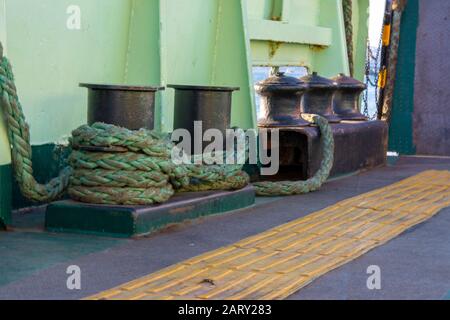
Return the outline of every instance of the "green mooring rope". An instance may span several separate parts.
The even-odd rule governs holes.
[[[72,198],[83,202],[105,204],[120,204],[143,205],[166,202],[177,191],[226,190],[234,190],[244,188],[249,182],[249,178],[242,170],[242,165],[197,165],[193,164],[175,165],[172,160],[171,153],[175,146],[171,141],[169,135],[146,130],[133,131],[115,126],[102,123],[97,123],[91,126],[83,125],[72,133],[71,145],[74,150],[69,158],[69,162],[74,171],[69,188],[69,194]],[[126,152],[109,153],[81,151],[87,147],[100,147],[98,146],[119,147],[125,148]]]
[[[17,95],[12,68],[7,58],[3,56],[3,48],[0,42],[0,92],[1,98],[0,102],[7,128],[11,149],[12,161],[15,177],[22,192],[25,197],[34,201],[45,202],[54,200],[61,196],[65,190],[69,182],[70,172],[70,168],[63,169],[59,176],[53,179],[45,185],[39,184],[35,179],[33,175],[32,160],[32,154],[30,142],[30,130],[28,124],[26,123],[23,111]]]
[[[343,0],[343,5],[344,19],[347,50],[349,64],[350,74],[352,77],[354,73],[354,58],[353,29],[353,5],[352,0]]]
[[[175,192],[218,190],[237,190],[249,185],[249,177],[242,169],[243,165],[209,165],[199,164],[175,165],[170,158],[174,145],[170,139],[170,135],[146,130],[133,131],[111,125],[97,123],[91,126],[84,125],[73,131],[70,141],[73,150],[69,158],[70,166],[63,169],[59,176],[44,185],[37,182],[33,176],[30,132],[16,90],[12,68],[7,58],[3,56],[3,50],[0,42],[0,85],[1,105],[6,123],[11,147],[12,161],[16,179],[24,196],[33,201],[48,202],[59,198],[67,190],[72,199],[88,203],[124,205],[145,205],[167,202]],[[306,181],[260,182],[254,184],[257,194],[261,196],[283,196],[307,193],[319,189],[329,176],[333,164],[334,142],[332,131],[326,119],[316,115],[304,115],[305,119],[317,125],[321,131],[321,139],[324,155],[320,168],[313,178]],[[85,147],[120,147],[124,152],[94,152]]]

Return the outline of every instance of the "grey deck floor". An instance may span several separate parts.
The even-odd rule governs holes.
[[[0,299],[79,299],[140,277],[193,256],[221,247],[324,208],[339,201],[392,183],[428,169],[450,170],[450,159],[406,157],[399,160],[395,165],[328,182],[319,192],[300,196],[272,199],[259,199],[257,206],[223,215],[211,217],[173,227],[157,234],[138,240],[121,240],[72,235],[54,235],[25,229],[9,233],[0,233]],[[450,299],[450,207],[430,220],[406,232],[401,236],[355,260],[327,274],[292,296],[291,299]],[[78,265],[81,269],[82,290],[71,291],[66,288],[66,270],[69,265]],[[366,285],[367,277],[366,269],[374,264],[381,268],[382,290],[369,290]],[[18,223],[22,229],[28,226]]]

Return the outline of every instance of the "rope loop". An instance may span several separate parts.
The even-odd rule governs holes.
[[[33,175],[32,160],[32,154],[30,140],[30,131],[29,126],[26,122],[22,107],[19,100],[14,82],[14,78],[12,68],[7,58],[3,56],[3,48],[0,42],[0,104],[4,115],[4,119],[6,123],[11,150],[12,163],[15,176],[21,191],[25,197],[31,200],[41,202],[50,202],[60,197],[65,191],[69,183],[69,178],[72,171],[70,167],[64,168],[57,177],[46,184],[41,184],[36,181]]]

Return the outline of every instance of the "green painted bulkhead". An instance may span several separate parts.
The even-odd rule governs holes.
[[[31,131],[36,178],[43,182],[56,173],[62,163],[60,155],[65,153],[55,146],[66,143],[71,131],[87,121],[87,91],[78,87],[79,82],[147,85],[188,84],[238,86],[242,89],[233,96],[232,125],[244,128],[254,128],[257,122],[252,73],[252,66],[303,66],[327,76],[349,71],[342,4],[341,0],[102,0],[0,0],[0,38],[13,65],[19,94]],[[13,194],[15,208],[27,206],[12,182],[9,145],[3,121],[0,121],[0,220],[7,225],[10,221],[11,199]],[[369,0],[354,0],[353,4],[355,63],[355,78],[363,79],[366,42],[368,31],[368,12]],[[169,89],[157,94],[156,115],[156,128],[166,131],[172,131],[174,91]],[[79,8],[81,28],[69,28],[68,23]]]

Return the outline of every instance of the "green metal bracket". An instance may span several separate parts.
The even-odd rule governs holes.
[[[249,34],[251,41],[252,61],[254,65],[280,66],[284,65],[297,66],[305,66],[311,70],[315,70],[326,76],[333,76],[341,72],[348,73],[349,68],[345,35],[342,0],[318,0],[314,1],[308,0],[260,1],[248,0]],[[369,0],[354,1],[355,49],[356,48],[355,64],[357,68],[357,78],[364,79],[364,69],[366,42],[368,34],[368,14]],[[282,13],[280,19],[272,19],[271,12]],[[270,11],[270,7],[275,11]]]
[[[249,31],[251,39],[255,41],[256,40],[280,42],[315,45],[320,46],[330,46],[332,43],[332,34],[331,29],[327,28],[287,23],[277,21],[263,20],[258,20],[249,20]]]

